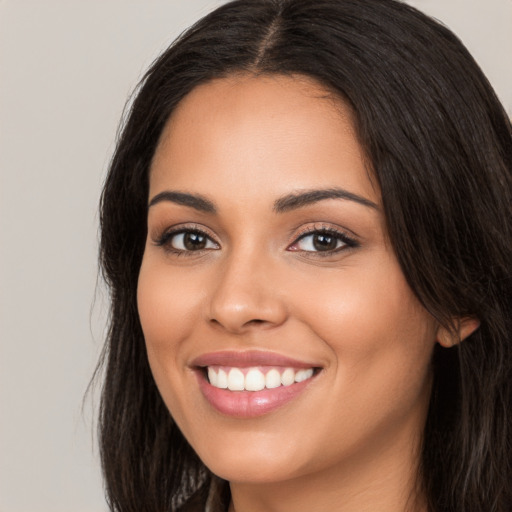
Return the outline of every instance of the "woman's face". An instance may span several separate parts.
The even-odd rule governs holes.
[[[139,277],[138,306],[152,372],[163,399],[183,433],[203,461],[214,473],[228,480],[244,482],[277,482],[314,473],[338,472],[364,464],[391,467],[397,457],[409,456],[418,444],[424,424],[431,384],[429,364],[438,326],[418,302],[406,282],[386,234],[380,195],[356,138],[350,109],[314,82],[302,77],[267,77],[237,76],[213,81],[195,88],[175,110],[162,136],[151,166],[147,242]]]

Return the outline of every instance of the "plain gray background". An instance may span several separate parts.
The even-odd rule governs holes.
[[[116,129],[126,99],[153,58],[186,27],[223,1],[217,0],[52,0],[0,0],[0,413],[0,512],[105,512],[93,421],[98,393],[92,393],[82,412],[82,400],[103,342],[106,305],[105,291],[97,281],[97,205],[101,186],[114,145]],[[442,20],[462,38],[486,72],[507,109],[512,115],[512,0],[410,0],[412,4]]]

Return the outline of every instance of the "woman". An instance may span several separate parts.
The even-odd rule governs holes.
[[[112,292],[111,324],[104,358],[106,367],[100,425],[103,466],[111,508],[120,511],[204,510],[215,511],[297,510],[462,511],[502,512],[511,510],[511,278],[512,131],[508,119],[483,74],[460,42],[446,29],[405,4],[389,0],[239,0],[217,9],[186,32],[155,62],[143,80],[124,125],[104,189],[101,208],[101,252],[103,272]]]

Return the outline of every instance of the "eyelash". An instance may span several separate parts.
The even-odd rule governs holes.
[[[324,235],[332,237],[338,242],[341,241],[343,245],[340,247],[323,251],[310,251],[298,250],[296,251],[310,254],[316,257],[327,257],[345,250],[358,247],[360,244],[351,236],[345,232],[331,227],[322,226],[318,227],[307,228],[298,235],[294,242],[288,248],[292,247],[308,237],[317,235]]]
[[[334,237],[338,243],[341,241],[343,246],[323,251],[312,251],[296,249],[291,250],[304,253],[320,257],[326,257],[345,250],[358,247],[359,243],[345,232],[329,227],[323,226],[308,228],[302,231],[288,247],[288,250],[310,236],[319,235],[324,235]],[[165,250],[178,256],[191,256],[213,248],[207,248],[195,250],[177,249],[172,246],[172,241],[177,235],[196,234],[205,238],[209,242],[214,244],[219,247],[218,243],[214,241],[208,233],[197,227],[182,227],[166,231],[155,241],[155,245],[161,247],[165,248]]]
[[[155,241],[155,245],[163,248],[168,252],[178,256],[191,256],[195,254],[200,253],[206,250],[212,250],[209,248],[201,249],[196,251],[190,250],[177,249],[172,246],[173,238],[178,235],[193,234],[198,234],[217,246],[219,246],[218,242],[214,242],[211,236],[203,230],[197,227],[182,227],[174,229],[166,231]]]

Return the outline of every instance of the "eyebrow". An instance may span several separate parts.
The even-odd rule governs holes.
[[[368,199],[343,189],[339,188],[330,188],[328,189],[315,189],[302,191],[288,194],[278,199],[274,203],[273,210],[277,213],[283,213],[304,207],[323,200],[332,199],[342,199],[352,201],[367,207],[378,210],[379,208],[377,204]],[[150,201],[148,207],[151,207],[159,203],[166,201],[193,208],[201,212],[215,214],[217,213],[217,209],[214,203],[202,195],[175,191],[163,191],[154,196]]]
[[[174,191],[164,191],[154,196],[149,203],[148,207],[151,207],[161,202],[166,201],[172,202],[181,205],[191,207],[201,212],[216,214],[217,210],[214,204],[209,200],[203,196],[196,194],[192,194]]]
[[[282,213],[293,210],[298,209],[316,202],[328,199],[342,199],[352,201],[362,205],[368,207],[378,210],[379,208],[377,204],[368,199],[343,189],[339,188],[330,188],[328,189],[316,189],[303,191],[289,194],[278,199],[274,204],[274,211],[278,213]]]

